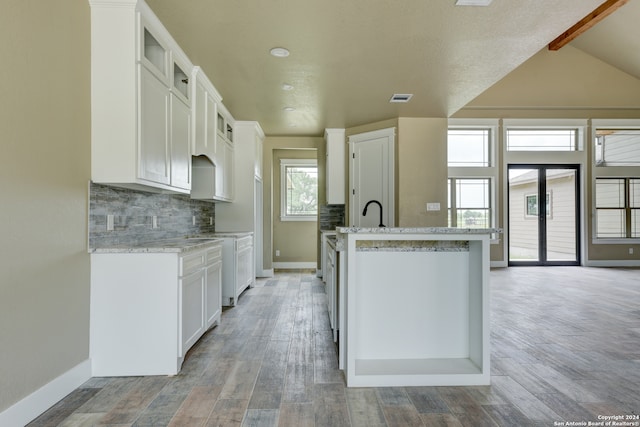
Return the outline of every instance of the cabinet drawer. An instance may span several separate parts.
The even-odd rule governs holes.
[[[179,265],[179,275],[183,276],[187,275],[204,266],[206,259],[206,254],[205,251],[187,255],[180,258]]]
[[[206,251],[206,264],[209,265],[213,264],[218,261],[221,261],[222,257],[222,248],[221,246],[217,246],[212,248],[211,248]]]
[[[253,240],[252,236],[246,236],[248,237],[238,238],[236,244],[237,244],[237,248],[235,248],[239,251],[245,248],[250,247],[252,246]]]

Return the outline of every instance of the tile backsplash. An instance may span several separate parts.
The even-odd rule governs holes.
[[[332,230],[339,226],[345,226],[345,205],[341,204],[339,205],[321,205],[319,213],[320,230]]]
[[[89,247],[92,248],[148,241],[215,232],[215,203],[193,200],[187,195],[162,194],[145,192],[102,185],[91,182],[89,190]],[[107,215],[113,215],[113,231],[107,231]],[[153,229],[154,217],[157,227]]]

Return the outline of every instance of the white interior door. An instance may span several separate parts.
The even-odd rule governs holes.
[[[381,130],[349,136],[350,158],[350,199],[349,214],[351,226],[368,227],[378,227],[381,221],[387,227],[395,226],[394,209],[394,146],[395,128],[390,128]],[[366,217],[362,214],[367,202],[377,200],[382,206],[382,212],[377,204],[373,203],[369,204]]]

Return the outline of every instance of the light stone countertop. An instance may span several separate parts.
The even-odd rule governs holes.
[[[370,234],[485,234],[502,233],[503,230],[499,228],[461,228],[439,227],[337,227],[336,229],[338,233],[347,234],[355,233]]]
[[[136,253],[181,253],[204,249],[209,246],[221,243],[221,239],[214,237],[186,237],[180,238],[165,239],[147,242],[140,242],[135,244],[119,245],[95,248],[90,248],[89,253],[97,254]]]

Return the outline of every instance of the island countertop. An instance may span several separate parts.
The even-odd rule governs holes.
[[[336,232],[344,234],[358,233],[365,234],[487,234],[502,233],[503,230],[499,228],[462,228],[440,227],[337,227]]]

